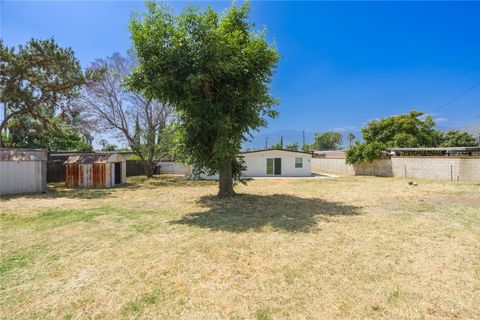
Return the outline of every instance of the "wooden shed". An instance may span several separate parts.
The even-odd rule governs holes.
[[[126,161],[123,155],[116,153],[96,153],[92,154],[71,155],[65,162],[66,168],[66,186],[73,188],[106,188],[125,183],[126,181]]]
[[[46,192],[46,173],[47,153],[47,149],[28,149],[6,148],[0,148],[0,195],[25,193]]]

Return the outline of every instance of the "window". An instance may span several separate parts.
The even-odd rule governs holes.
[[[273,174],[274,160],[273,158],[267,158],[266,161],[266,174]]]
[[[295,168],[303,168],[303,158],[301,157],[296,157],[295,160]]]

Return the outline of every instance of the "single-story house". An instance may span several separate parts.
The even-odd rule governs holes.
[[[245,177],[267,177],[271,176],[302,177],[311,176],[311,164],[312,154],[307,152],[287,150],[269,149],[264,150],[259,150],[243,152],[238,155],[244,159],[247,170],[243,173]]]
[[[95,153],[91,154],[72,155],[65,161],[66,169],[66,187],[93,188],[106,188],[125,183],[126,181],[126,161],[123,155],[112,153]]]
[[[312,153],[280,149],[265,149],[263,150],[259,150],[242,152],[237,155],[245,161],[246,169],[243,174],[244,177],[307,177],[311,176],[311,165]],[[205,175],[200,175],[200,179],[218,179],[218,175],[213,176]],[[186,175],[190,174],[189,170]]]
[[[0,148],[0,195],[42,192],[46,192],[46,175],[47,149],[28,149],[6,148]]]

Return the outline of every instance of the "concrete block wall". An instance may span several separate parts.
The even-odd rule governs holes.
[[[394,176],[392,169],[392,163],[391,159],[378,159],[368,163],[353,164],[355,175],[368,175],[377,176],[390,177]]]
[[[392,157],[392,168],[394,176],[412,178],[432,179],[458,181],[480,181],[480,158],[442,157]]]
[[[345,159],[339,159],[317,158],[313,158],[311,161],[311,168],[312,172],[325,172],[338,174],[345,175],[355,175],[355,171],[352,165],[345,164]]]
[[[431,179],[458,181],[480,181],[480,157],[393,157],[390,159],[384,159],[376,160],[370,163],[357,164],[353,166],[346,164],[344,159],[334,159],[316,158],[312,159],[312,172],[327,172],[345,175],[363,175],[404,177],[408,178]]]

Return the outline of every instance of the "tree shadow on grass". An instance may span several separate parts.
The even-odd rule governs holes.
[[[163,174],[159,175],[156,175],[149,179],[143,176],[129,177],[126,184],[123,185],[129,190],[135,190],[139,188],[150,189],[154,189],[160,187],[197,187],[215,185],[219,182],[215,181],[209,180],[199,180],[189,179],[182,175],[176,175]]]
[[[312,198],[302,198],[285,194],[263,195],[241,194],[231,200],[219,200],[212,196],[202,197],[199,201],[201,205],[210,208],[205,212],[197,212],[186,215],[179,220],[174,221],[170,223],[193,226],[217,231],[244,232],[254,230],[258,231],[265,227],[291,232],[308,232],[315,229],[319,221],[330,221],[329,217],[338,216],[350,216],[360,214],[360,207]]]

